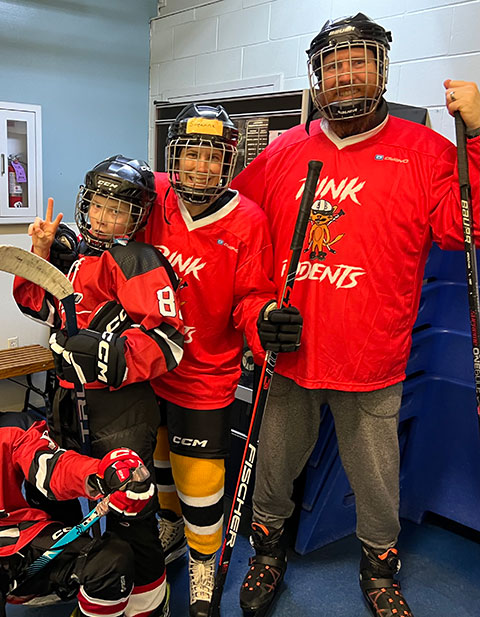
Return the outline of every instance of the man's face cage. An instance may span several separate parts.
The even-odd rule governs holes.
[[[152,201],[142,206],[107,195],[103,192],[91,190],[82,185],[77,196],[75,212],[75,220],[81,234],[87,245],[96,250],[107,250],[119,241],[128,242],[145,225],[152,203]]]
[[[314,104],[324,117],[330,120],[346,119],[368,115],[375,110],[385,90],[388,76],[388,59],[387,50],[385,46],[375,41],[364,40],[357,40],[340,43],[322,48],[313,54],[308,62],[308,73],[312,100]]]
[[[199,205],[211,203],[227,190],[232,180],[238,153],[236,147],[213,138],[196,136],[194,137],[178,137],[169,141],[166,148],[167,172],[171,183],[176,193],[186,202]]]

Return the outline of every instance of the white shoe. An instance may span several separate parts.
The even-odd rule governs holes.
[[[187,550],[187,544],[184,532],[184,521],[182,516],[177,521],[173,522],[164,518],[159,518],[159,536],[162,546],[166,565],[183,556]]]
[[[207,617],[214,586],[215,578],[215,572],[216,554],[213,554],[210,558],[203,560],[194,559],[190,554],[189,559],[190,602],[189,613],[191,617]]]

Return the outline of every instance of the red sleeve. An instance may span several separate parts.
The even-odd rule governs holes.
[[[430,211],[430,222],[433,240],[443,249],[456,250],[462,250],[464,245],[460,198],[460,191],[458,181],[458,168],[456,160],[456,148],[452,145],[448,145],[434,165],[432,172]],[[480,136],[472,139],[467,139],[467,148],[469,168],[470,183],[472,191],[473,218],[476,223],[474,230],[475,244],[480,247],[480,230],[478,224],[480,220]]]
[[[25,315],[43,323],[45,325],[56,328],[60,327],[61,321],[58,311],[58,301],[41,287],[23,278],[15,276],[13,286],[13,296],[19,308]]]
[[[125,352],[128,370],[127,377],[122,386],[136,382],[147,381],[175,368],[183,357],[183,325],[178,302],[172,281],[163,267],[158,267],[125,281],[118,291],[118,299],[128,315],[136,325],[121,334],[127,338]]]
[[[27,430],[23,432],[15,442],[13,449],[13,464],[20,466],[26,479],[49,499],[66,500],[86,495],[86,481],[88,476],[97,472],[99,460],[81,455],[73,451],[60,449],[49,435],[46,422],[36,422]]]
[[[243,247],[243,253],[240,257],[240,264],[235,276],[234,303],[233,321],[236,328],[244,332],[248,344],[254,355],[256,362],[263,363],[265,352],[261,346],[257,331],[257,321],[259,313],[265,304],[276,297],[276,289],[272,280],[273,274],[273,252],[271,240],[266,218],[263,212],[258,211],[259,217],[255,225],[255,233],[251,240],[251,244]]]

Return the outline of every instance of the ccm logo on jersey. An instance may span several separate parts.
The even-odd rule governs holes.
[[[173,443],[184,446],[195,447],[200,447],[205,448],[208,443],[208,439],[204,440],[200,440],[191,438],[187,438],[178,436],[173,436]]]

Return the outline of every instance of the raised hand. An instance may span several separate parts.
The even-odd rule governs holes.
[[[34,222],[29,225],[28,232],[32,239],[33,251],[35,254],[45,259],[49,257],[50,248],[54,240],[57,229],[63,217],[63,213],[59,213],[53,221],[53,206],[54,202],[53,198],[48,198],[45,221],[38,217],[36,217]]]

